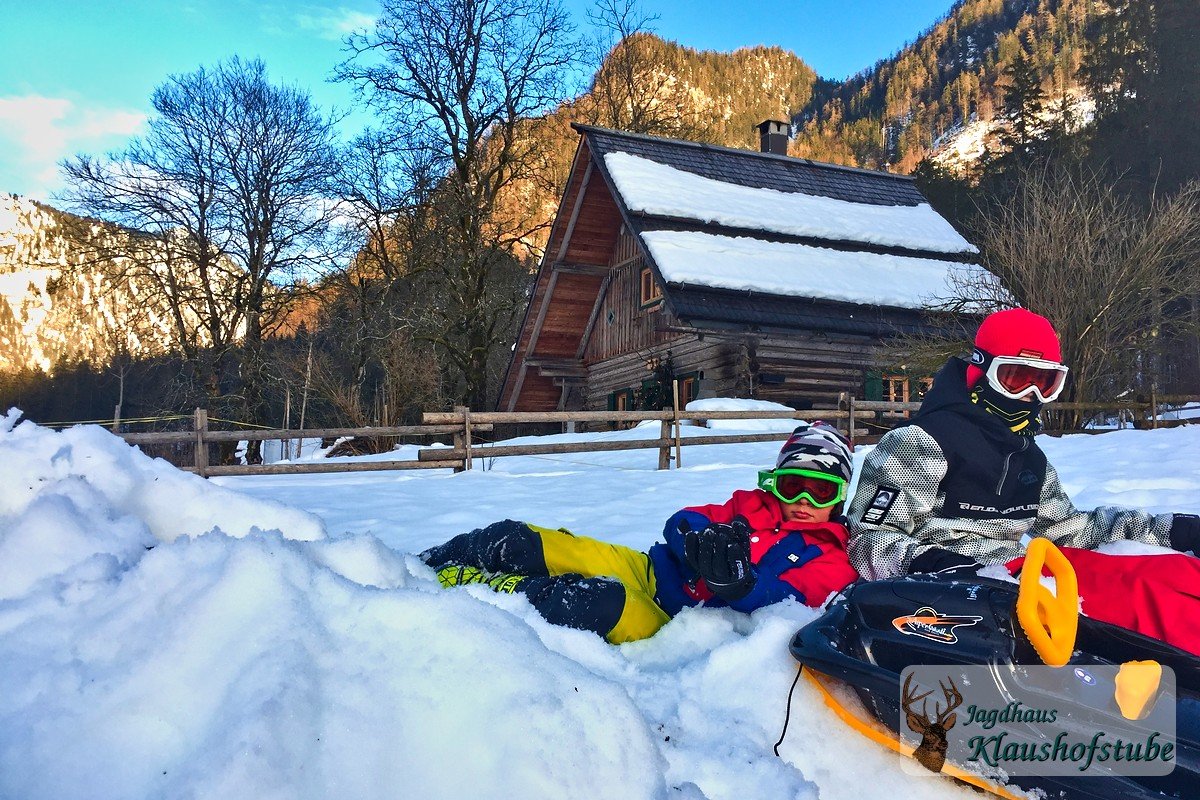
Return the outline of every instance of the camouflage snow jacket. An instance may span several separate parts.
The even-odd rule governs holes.
[[[1062,546],[1093,549],[1106,542],[1125,539],[1169,547],[1173,515],[1112,508],[1078,511],[1065,493],[1057,474],[1031,436],[1014,435],[1000,420],[970,402],[966,387],[966,361],[954,358],[943,368],[913,421],[886,434],[866,458],[849,512],[851,535],[848,551],[852,564],[864,578],[877,579],[906,574],[914,558],[934,546],[954,551],[984,564],[1000,564],[1022,555],[1021,538],[1025,533],[1047,537]]]

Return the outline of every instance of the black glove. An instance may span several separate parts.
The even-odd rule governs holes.
[[[684,556],[689,566],[700,576],[715,595],[726,601],[735,601],[744,597],[750,592],[756,581],[751,565],[750,544],[750,529],[742,519],[736,519],[728,524],[713,524],[701,531],[689,531],[684,534]]]
[[[1200,516],[1189,514],[1174,514],[1170,534],[1170,544],[1173,549],[1182,552],[1191,551],[1200,557]]]
[[[908,574],[949,572],[954,573],[972,573],[979,569],[982,565],[965,555],[946,549],[934,546],[924,551],[913,559],[908,570]]]

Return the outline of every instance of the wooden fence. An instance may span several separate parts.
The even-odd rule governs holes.
[[[264,475],[423,469],[471,470],[476,460],[515,456],[542,456],[647,449],[658,449],[658,469],[683,466],[682,448],[703,445],[785,441],[788,432],[681,436],[684,423],[703,425],[712,420],[824,420],[836,423],[855,443],[872,442],[884,431],[901,422],[920,407],[919,402],[865,401],[845,395],[837,408],[790,411],[686,411],[677,407],[656,411],[481,412],[458,406],[454,411],[425,413],[421,425],[300,430],[210,430],[205,409],[195,410],[192,431],[120,434],[129,444],[191,444],[195,463],[181,468],[205,476]],[[243,465],[210,465],[209,446],[228,442],[308,439],[424,437],[451,436],[452,446],[422,447],[414,460],[338,461]],[[561,424],[569,431],[581,425],[624,427],[648,421],[660,423],[657,436],[650,438],[504,445],[481,443],[477,434],[492,432],[497,425]],[[1082,413],[1115,412],[1129,417],[1146,427],[1159,427],[1160,402],[1195,402],[1200,397],[1169,398],[1148,402],[1115,402],[1100,404],[1055,403],[1055,411]]]

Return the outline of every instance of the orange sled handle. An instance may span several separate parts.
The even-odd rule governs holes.
[[[1035,538],[1029,543],[1021,573],[1016,610],[1019,623],[1038,654],[1047,665],[1059,667],[1067,664],[1073,652],[1078,628],[1078,585],[1074,568],[1063,553],[1047,538]],[[1056,581],[1056,592],[1052,593],[1040,582],[1044,566]]]

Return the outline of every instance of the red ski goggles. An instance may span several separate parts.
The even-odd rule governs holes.
[[[1020,399],[1032,394],[1042,403],[1052,402],[1062,393],[1069,368],[1057,362],[1043,359],[1020,356],[993,356],[976,347],[972,355],[971,363],[985,371],[986,377],[993,389],[1011,399]]]
[[[793,504],[804,498],[815,508],[827,508],[845,499],[846,481],[840,478],[812,470],[798,469],[777,469],[758,472],[758,487],[770,492],[784,503]]]

